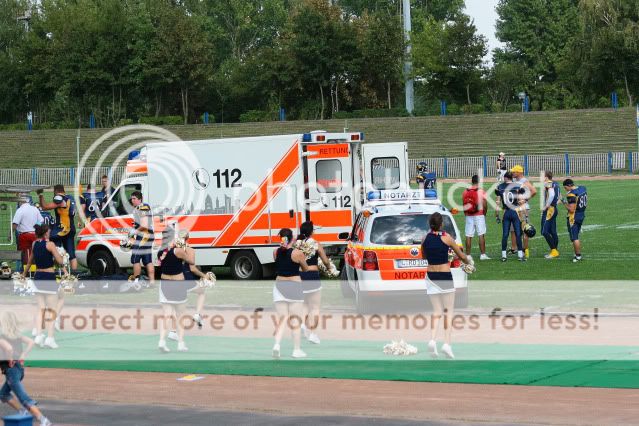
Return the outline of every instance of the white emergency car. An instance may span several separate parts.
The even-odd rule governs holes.
[[[341,287],[344,297],[354,297],[358,313],[364,313],[370,310],[371,303],[388,296],[426,297],[425,277],[428,265],[426,260],[422,258],[421,243],[429,229],[428,219],[432,213],[439,212],[444,217],[443,229],[454,238],[457,243],[462,246],[461,235],[450,212],[437,197],[436,190],[422,190],[394,191],[373,191],[368,193],[368,202],[357,216],[351,232],[339,235],[348,242],[344,258],[344,265],[341,275]],[[467,307],[467,274],[462,271],[460,259],[450,249],[451,269],[456,290],[456,307]]]

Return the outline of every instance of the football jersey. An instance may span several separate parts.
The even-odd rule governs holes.
[[[436,185],[436,173],[432,172],[423,172],[417,174],[416,180],[419,185],[425,189],[434,189]]]
[[[56,220],[56,227],[59,228],[59,232],[55,233],[59,236],[64,236],[71,233],[75,232],[75,220],[76,205],[74,199],[70,196],[65,194],[61,196],[63,196],[64,202],[64,207],[59,207],[55,208]]]
[[[519,204],[519,198],[523,191],[523,189],[518,183],[514,182],[503,182],[496,188],[495,193],[501,200],[501,204],[503,209],[508,210],[515,210]]]
[[[587,199],[587,192],[585,186],[579,186],[574,188],[566,194],[567,203],[576,205],[574,214],[574,218],[578,220],[584,218],[588,200]],[[568,216],[570,217],[573,215],[569,211]]]
[[[550,199],[550,206],[555,207],[556,207],[560,196],[560,192],[559,185],[557,182],[551,181],[553,182],[547,182],[545,188],[545,203],[543,203],[547,206],[549,189],[553,189],[554,191],[554,195],[552,199],[551,201]]]

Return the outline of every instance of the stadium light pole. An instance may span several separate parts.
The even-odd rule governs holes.
[[[412,70],[411,51],[412,49],[410,40],[411,26],[411,21],[410,0],[403,0],[403,20],[404,36],[406,43],[404,68],[405,86],[405,107],[408,113],[412,116],[414,109],[414,81],[412,77]]]

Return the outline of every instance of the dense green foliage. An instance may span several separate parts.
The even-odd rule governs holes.
[[[204,111],[217,122],[278,120],[280,107],[285,109],[287,119],[313,119],[402,115],[404,42],[400,0],[45,0],[0,0],[0,124],[24,123],[30,110],[37,128],[86,126],[92,113],[99,128],[137,122],[175,122],[178,115],[181,123],[201,122]],[[634,0],[499,0],[497,34],[506,47],[495,52],[492,65],[483,60],[487,52],[486,38],[479,35],[471,19],[463,13],[464,0],[412,0],[412,59],[416,83],[416,115],[438,114],[440,98],[448,101],[450,114],[519,110],[517,94],[524,91],[530,96],[533,110],[607,106],[611,90],[617,90],[622,105],[632,105],[639,89],[639,3]]]

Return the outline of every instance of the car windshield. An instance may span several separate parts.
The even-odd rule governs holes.
[[[414,214],[409,215],[382,216],[375,219],[373,223],[370,238],[371,243],[375,244],[390,245],[408,245],[420,243],[429,230],[428,222],[430,217],[429,214]],[[443,230],[449,234],[456,239],[456,232],[450,216],[443,215]]]

